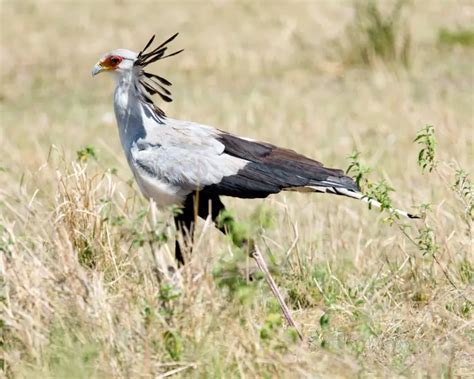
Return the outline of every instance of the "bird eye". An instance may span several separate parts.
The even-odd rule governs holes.
[[[121,58],[116,56],[112,56],[110,59],[110,63],[114,65],[116,65],[120,63],[122,59]]]

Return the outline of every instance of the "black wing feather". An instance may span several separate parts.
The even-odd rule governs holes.
[[[247,165],[234,175],[224,177],[221,182],[204,188],[205,191],[221,195],[245,198],[263,198],[286,189],[294,189],[309,186],[335,188],[343,188],[355,191],[359,191],[356,183],[341,170],[324,167],[321,163],[290,150],[277,147],[271,144],[247,140],[222,132],[217,139],[225,146],[224,153],[250,161]]]

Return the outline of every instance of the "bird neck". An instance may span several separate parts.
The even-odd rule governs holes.
[[[133,81],[132,72],[128,72],[124,73],[114,73],[115,77],[116,85],[114,96],[114,105],[115,111],[117,118],[121,118],[130,110],[129,103],[133,95]]]
[[[134,80],[132,71],[122,74],[115,79],[117,83],[114,95],[114,109],[122,145],[127,152],[133,143],[137,139],[145,137],[146,133],[144,126],[142,105],[140,103],[133,80]]]

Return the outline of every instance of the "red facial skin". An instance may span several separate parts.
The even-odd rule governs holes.
[[[116,69],[118,65],[122,62],[123,58],[123,57],[116,55],[110,55],[112,56],[107,56],[100,64],[100,66],[107,70],[112,70]]]

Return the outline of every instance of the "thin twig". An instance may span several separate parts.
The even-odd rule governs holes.
[[[158,376],[158,378],[163,378],[167,377],[172,376],[178,373],[191,368],[194,369],[196,368],[196,364],[191,364],[181,367],[179,367],[175,369],[168,371],[165,373]]]
[[[281,308],[283,314],[289,326],[295,329],[300,339],[303,340],[303,337],[300,331],[297,327],[291,315],[290,311],[283,298],[275,282],[268,269],[268,267],[262,255],[257,246],[254,246],[251,256],[255,259],[257,265],[261,271],[262,271],[269,286],[274,295],[277,299]]]

